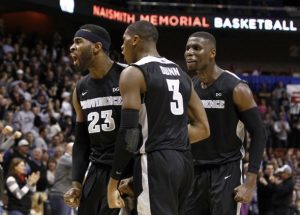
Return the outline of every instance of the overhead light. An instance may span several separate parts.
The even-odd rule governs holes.
[[[60,7],[63,12],[73,13],[74,11],[74,9],[75,5],[74,0],[60,0]]]

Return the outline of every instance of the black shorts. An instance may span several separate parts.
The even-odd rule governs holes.
[[[119,215],[119,209],[109,209],[107,201],[107,186],[110,175],[111,167],[107,166],[95,166],[93,163],[90,168],[83,186],[80,204],[78,210],[78,215]]]
[[[137,198],[137,211],[139,215],[182,215],[185,207],[188,194],[191,188],[193,177],[193,169],[192,156],[189,151],[185,152],[170,150],[162,150],[160,151],[156,151],[136,157],[134,172],[134,188]]]
[[[186,210],[185,215],[235,215],[240,214],[240,210],[241,204],[236,202],[234,199],[234,189],[242,183],[242,162],[239,160],[230,163],[215,167],[206,168],[202,168],[198,166],[195,166],[195,174],[192,192],[190,194],[188,200],[188,205]]]

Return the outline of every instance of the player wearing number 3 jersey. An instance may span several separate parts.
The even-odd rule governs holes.
[[[209,128],[207,118],[201,102],[194,90],[190,78],[176,63],[159,56],[156,47],[158,36],[157,29],[148,21],[138,21],[128,26],[123,36],[122,52],[126,61],[130,66],[123,70],[120,79],[120,89],[123,100],[120,130],[117,139],[112,173],[108,187],[108,199],[110,208],[118,208],[123,207],[124,203],[117,189],[119,181],[127,162],[130,157],[130,152],[136,152],[133,181],[135,194],[137,199],[137,211],[139,215],[177,215],[182,214],[188,193],[191,187],[193,175],[193,168],[192,157],[189,144],[201,139],[207,138],[209,134]],[[138,123],[141,127],[142,142],[137,141],[139,135]],[[188,114],[190,118],[190,123],[188,128]]]
[[[106,196],[107,192],[106,190],[111,168],[114,149],[114,144],[119,127],[122,101],[118,87],[120,74],[126,66],[114,62],[108,57],[110,42],[110,37],[108,33],[104,28],[94,25],[83,25],[76,33],[74,37],[73,44],[70,49],[71,55],[74,61],[74,66],[81,71],[90,71],[77,84],[73,94],[73,105],[76,112],[76,122],[75,141],[73,149],[73,165],[72,169],[73,179],[73,183],[72,187],[65,195],[65,202],[72,207],[78,207],[78,215],[116,215],[120,213],[118,209],[113,210],[108,208]],[[84,176],[88,168],[89,162],[92,162],[84,182],[83,182]]]

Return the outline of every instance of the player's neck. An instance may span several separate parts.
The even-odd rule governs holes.
[[[206,70],[199,73],[198,72],[199,81],[201,85],[202,88],[204,89],[211,85],[223,72],[222,68],[221,70],[217,65],[215,65],[211,68],[207,68]]]
[[[90,69],[89,67],[90,76],[94,79],[100,79],[104,77],[108,72],[111,68],[113,64],[113,62],[110,58],[106,57],[108,58],[102,58],[100,61],[99,59],[95,61],[94,66],[93,65]]]
[[[148,56],[159,57],[160,57],[160,56],[156,48],[154,48],[148,47],[147,49],[143,51],[138,55],[138,59],[141,59]]]

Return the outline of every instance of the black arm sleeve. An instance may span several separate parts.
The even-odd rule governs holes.
[[[82,183],[84,176],[89,164],[90,146],[90,142],[89,138],[88,127],[86,122],[77,122],[75,126],[75,139],[73,147],[72,158],[72,180],[75,181]]]
[[[130,109],[122,109],[120,128],[115,144],[115,149],[114,158],[113,162],[112,167],[111,177],[116,180],[120,180],[123,174],[123,173],[131,159],[132,159],[134,154],[128,149],[128,145],[135,145],[137,141],[139,138],[139,133],[135,132],[131,132],[139,128],[138,127],[139,114],[138,110]]]
[[[248,110],[244,111],[240,113],[241,119],[241,120],[244,124],[247,130],[250,134],[251,140],[249,152],[249,164],[248,171],[253,173],[257,173],[259,169],[263,154],[266,143],[266,134],[264,126],[259,112],[257,107],[255,107]]]

